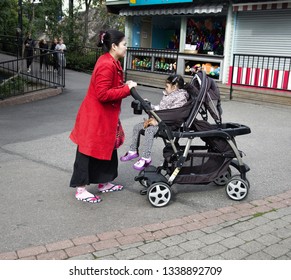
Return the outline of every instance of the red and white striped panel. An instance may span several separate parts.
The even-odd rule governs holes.
[[[239,84],[249,86],[264,87],[274,89],[291,90],[291,72],[282,70],[273,70],[256,68],[242,67],[230,67],[229,76],[231,81],[231,75],[233,71],[233,84]]]
[[[266,3],[266,2],[264,3],[253,3],[237,4],[233,4],[233,11],[236,12],[245,11],[264,10],[284,9],[286,9],[291,8],[291,2],[272,2]]]

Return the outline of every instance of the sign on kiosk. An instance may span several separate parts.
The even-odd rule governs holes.
[[[161,4],[168,4],[179,3],[183,3],[192,2],[192,0],[181,0],[183,1],[175,0],[131,0],[129,2],[131,7],[132,6],[146,5]]]

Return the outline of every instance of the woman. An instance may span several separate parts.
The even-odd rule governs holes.
[[[35,45],[35,41],[32,39],[31,34],[32,33],[27,33],[27,36],[24,42],[26,54],[27,70],[28,73],[31,72],[31,65],[33,61],[34,49]]]
[[[87,191],[85,186],[94,183],[98,184],[98,192],[118,191],[123,189],[123,185],[116,185],[110,182],[114,180],[118,174],[118,164],[117,151],[115,147],[116,138],[122,99],[130,95],[131,88],[138,85],[132,81],[123,82],[123,71],[119,59],[124,57],[127,49],[124,33],[116,30],[109,30],[103,35],[102,46],[105,53],[99,57],[94,68],[87,94],[81,105],[77,116],[75,125],[70,135],[71,140],[78,145],[72,178],[71,177],[70,187],[76,187],[76,192],[75,197],[79,200],[93,203],[97,203],[101,201],[100,197]]]
[[[56,38],[54,38],[53,42],[52,42],[50,50],[52,53],[53,69],[55,71],[59,70],[58,69],[58,60],[57,53],[55,49],[58,43],[58,39]]]
[[[41,39],[39,43],[40,59],[40,72],[44,71],[43,70],[42,67],[44,63],[46,70],[48,70],[48,61],[47,57],[48,49],[48,45],[45,39]]]
[[[66,66],[66,63],[65,52],[67,49],[62,38],[59,38],[58,44],[56,45],[55,50],[56,51],[57,51],[58,70],[58,74],[61,75],[63,74],[63,70]]]

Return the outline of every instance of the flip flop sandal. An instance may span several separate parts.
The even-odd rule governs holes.
[[[97,203],[101,202],[101,198],[98,196],[94,195],[93,197],[80,198],[76,197],[77,200],[91,203]]]
[[[124,188],[123,187],[122,185],[111,185],[113,186],[102,185],[104,186],[100,188],[99,186],[102,184],[99,184],[98,187],[99,192],[105,193],[107,192],[120,191]]]

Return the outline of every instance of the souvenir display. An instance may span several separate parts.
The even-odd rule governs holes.
[[[151,70],[151,61],[149,57],[135,57],[132,61],[132,69],[137,70]]]
[[[184,74],[187,75],[193,75],[193,73],[195,73],[199,70],[201,69],[206,72],[206,74],[210,76],[215,79],[219,79],[220,71],[220,65],[216,63],[208,63],[210,62],[204,63],[198,63],[194,61],[187,61],[186,65],[185,63],[185,67]]]
[[[187,22],[186,45],[195,46],[195,50],[196,50],[200,53],[204,54],[208,54],[208,52],[212,52],[217,55],[223,55],[224,45],[224,38],[226,21],[225,18],[214,18],[210,17],[206,19],[194,20],[193,18],[189,18]]]
[[[154,64],[154,71],[156,72],[160,72],[171,73],[176,71],[176,61],[172,59],[166,59],[162,57],[163,58],[156,58]],[[140,57],[135,57],[132,61],[132,68],[130,69],[137,70],[147,70],[151,71],[152,65],[151,58],[149,57],[144,57],[138,56]]]
[[[175,69],[174,63],[176,66],[176,62],[172,59],[158,58],[155,61],[154,67],[154,71],[164,72],[168,73],[175,72],[176,67]]]

